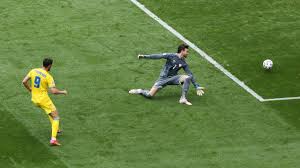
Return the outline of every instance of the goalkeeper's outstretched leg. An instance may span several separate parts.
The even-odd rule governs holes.
[[[147,98],[151,98],[155,96],[155,95],[158,91],[158,88],[154,87],[152,87],[151,90],[137,89],[132,89],[128,92],[131,94],[139,94]]]
[[[186,44],[182,44],[178,46],[177,53],[172,53],[152,54],[148,55],[140,54],[138,55],[138,59],[155,59],[153,60],[162,59],[166,59],[166,63],[161,71],[159,78],[151,89],[152,90],[134,89],[130,90],[129,93],[132,94],[139,94],[145,96],[143,97],[152,98],[159,90],[168,85],[182,85],[182,94],[179,103],[189,105],[193,105],[187,100],[186,96],[188,92],[191,82],[194,86],[196,90],[198,96],[202,96],[204,93],[204,87],[201,87],[196,81],[186,61],[186,59],[188,56],[189,52],[188,48],[190,47]],[[181,69],[185,70],[186,75],[178,75],[178,71]]]

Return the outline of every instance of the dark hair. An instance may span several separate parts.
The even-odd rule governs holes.
[[[190,47],[186,44],[182,44],[178,46],[178,47],[177,53],[179,53],[184,50],[189,48]]]
[[[43,66],[45,67],[49,67],[47,66],[52,65],[53,61],[51,58],[45,58],[43,61]]]

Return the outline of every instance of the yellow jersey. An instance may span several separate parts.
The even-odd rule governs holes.
[[[31,86],[32,92],[31,90],[32,97],[32,101],[37,102],[41,102],[45,100],[46,99],[50,99],[48,95],[48,88],[50,88],[55,87],[55,83],[53,77],[45,70],[41,68],[35,68],[30,71],[27,76],[31,78]]]

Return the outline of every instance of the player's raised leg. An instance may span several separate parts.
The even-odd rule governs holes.
[[[62,144],[58,143],[57,138],[56,140],[58,129],[59,131],[59,116],[57,110],[54,111],[49,114],[52,119],[53,119],[52,124],[52,131],[51,136],[50,145],[54,146],[58,146]]]

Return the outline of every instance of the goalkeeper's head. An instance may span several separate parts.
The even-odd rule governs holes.
[[[178,46],[178,48],[177,53],[182,56],[186,58],[187,57],[189,53],[188,52],[189,46],[186,44],[182,44]]]

